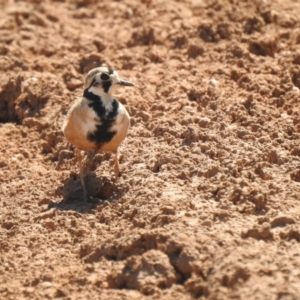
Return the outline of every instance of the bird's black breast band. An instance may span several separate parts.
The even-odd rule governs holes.
[[[88,106],[94,110],[97,114],[100,120],[100,124],[96,126],[96,130],[93,132],[89,132],[87,138],[92,141],[97,143],[100,149],[100,146],[110,141],[115,135],[117,131],[110,131],[111,128],[116,119],[118,111],[119,105],[118,101],[114,99],[112,101],[112,109],[107,115],[106,112],[107,112],[100,96],[94,94],[94,93],[87,91],[89,90],[85,88],[83,96],[89,101]]]

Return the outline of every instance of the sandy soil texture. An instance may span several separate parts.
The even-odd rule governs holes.
[[[299,1],[221,0],[136,0],[114,1],[81,0],[15,1],[0,0],[0,299],[215,299],[254,299],[287,300],[300,298],[300,103],[300,5]],[[120,88],[115,96],[128,110],[131,116],[131,129],[120,149],[121,178],[114,180],[113,157],[106,152],[84,157],[87,187],[94,200],[84,204],[81,198],[79,171],[73,147],[65,142],[61,129],[63,119],[72,102],[82,95],[83,76],[92,68],[106,62],[110,63],[122,78],[135,82],[136,88]]]

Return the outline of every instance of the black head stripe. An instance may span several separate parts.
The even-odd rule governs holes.
[[[99,74],[99,69],[97,68],[93,70],[92,70],[88,73],[87,78],[90,78],[94,77],[98,72]]]
[[[108,81],[103,81],[102,84],[103,89],[106,94],[108,92],[110,87],[111,87],[112,83],[112,81],[110,80]]]
[[[96,86],[97,85],[97,81],[96,78],[94,78],[91,83],[90,88],[92,86]]]

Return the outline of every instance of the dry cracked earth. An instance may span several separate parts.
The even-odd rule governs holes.
[[[33,0],[29,1],[0,0],[0,279],[0,299],[220,299],[251,299],[290,300],[300,298],[300,103],[300,2],[289,0],[284,1],[193,0],[174,1],[152,0],[99,1],[93,0],[45,1]],[[88,204],[82,201],[78,166],[73,147],[65,141],[61,128],[64,117],[72,102],[82,95],[83,76],[91,69],[103,63],[110,63],[122,78],[135,82],[135,88],[120,88],[115,97],[125,105],[131,116],[131,130],[120,148],[121,177],[115,181],[113,170],[113,158],[109,153],[87,154],[84,160],[87,188],[93,199]]]

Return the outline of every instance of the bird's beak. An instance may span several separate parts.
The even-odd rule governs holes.
[[[122,80],[121,79],[118,83],[119,85],[126,86],[134,86],[134,84],[128,81]]]

